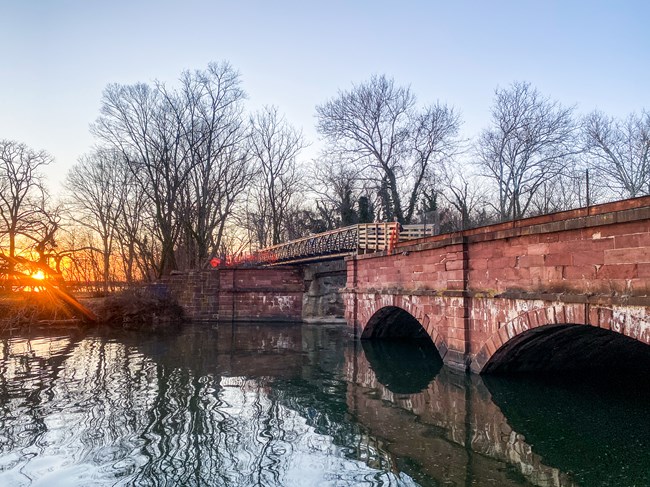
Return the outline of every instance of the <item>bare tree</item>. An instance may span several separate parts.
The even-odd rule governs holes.
[[[101,243],[102,265],[102,276],[104,292],[108,292],[108,286],[111,279],[111,260],[119,222],[122,217],[128,193],[130,176],[122,154],[115,149],[98,149],[93,152],[82,157],[69,171],[65,184],[68,194],[69,207],[71,211],[71,217],[74,222],[90,229],[96,234]]]
[[[557,103],[541,96],[529,83],[515,82],[510,87],[496,90],[494,104],[492,110],[492,126],[481,133],[478,142],[478,153],[479,163],[484,170],[486,176],[495,181],[498,193],[497,211],[501,220],[521,218],[526,214],[533,199],[543,185],[562,175],[569,164],[579,152],[576,140],[577,127],[573,117],[573,107],[566,108]]]
[[[154,89],[144,83],[129,86],[109,85],[104,92],[100,117],[92,128],[94,134],[121,152],[126,159],[133,175],[149,204],[155,226],[153,236],[161,246],[155,273],[159,276],[176,269],[175,246],[180,230],[180,219],[177,203],[180,199],[183,187],[189,176],[190,166],[186,155],[187,148],[182,145],[184,126],[178,123],[178,108],[174,104],[177,100],[167,97],[159,84]]]
[[[244,121],[242,102],[246,95],[241,88],[239,74],[227,63],[211,63],[206,70],[182,73],[180,88],[168,88],[163,83],[107,86],[103,96],[101,114],[92,130],[101,140],[120,151],[126,161],[143,204],[134,201],[128,209],[133,210],[136,205],[143,215],[132,214],[126,226],[137,221],[139,236],[129,244],[121,246],[121,251],[130,254],[136,246],[140,255],[139,261],[131,259],[126,273],[131,273],[134,261],[141,266],[143,272],[149,273],[151,267],[156,276],[168,273],[180,267],[201,267],[220,244],[226,223],[238,199],[244,195],[252,174],[246,143],[247,133]],[[132,229],[125,228],[135,238]]]
[[[44,187],[40,169],[52,161],[51,156],[44,151],[35,151],[22,143],[3,139],[0,143],[0,219],[4,224],[0,234],[8,240],[8,254],[10,258],[10,272],[13,268],[13,259],[17,253],[17,238],[21,235],[27,236],[41,226],[45,210],[44,203],[46,193]]]
[[[310,171],[310,177],[309,190],[313,193],[317,210],[327,229],[328,230],[357,223],[359,218],[358,211],[355,207],[364,192],[364,183],[358,169],[354,164],[336,157],[328,157],[324,154],[321,159],[314,161]]]
[[[644,111],[639,115],[632,113],[624,120],[617,120],[600,112],[594,112],[586,117],[584,125],[584,140],[587,158],[587,165],[594,170],[595,182],[597,186],[608,188],[618,197],[627,198],[650,194],[650,112]]]
[[[552,180],[546,181],[542,184],[537,192],[533,195],[529,209],[532,215],[548,214],[549,213],[585,206],[587,205],[587,191],[589,191],[591,202],[596,201],[599,197],[599,192],[593,186],[587,188],[586,174],[584,168],[577,164],[567,167],[561,176]]]
[[[180,98],[187,111],[187,119],[184,123],[188,127],[184,134],[191,161],[188,183],[181,194],[187,259],[189,268],[205,265],[220,246],[228,218],[253,176],[252,166],[246,146],[247,129],[244,124],[243,107],[244,92],[241,88],[239,74],[227,63],[219,64],[211,63],[206,71],[185,72],[181,80]]]
[[[251,117],[250,149],[251,154],[258,166],[257,219],[263,219],[262,223],[267,230],[264,235],[257,236],[261,246],[279,244],[283,239],[283,228],[286,224],[289,211],[294,200],[300,191],[302,178],[296,162],[297,155],[305,146],[302,133],[291,126],[278,112],[277,108],[267,106]]]
[[[354,162],[365,177],[372,180],[379,195],[385,218],[391,219],[395,216],[401,223],[409,223],[413,219],[422,190],[424,182],[437,163],[452,156],[457,148],[457,136],[460,124],[459,116],[453,109],[439,103],[417,110],[415,97],[408,88],[396,86],[393,80],[382,76],[373,76],[368,82],[354,86],[350,91],[340,91],[337,97],[317,107],[318,130],[329,143],[328,152]]]
[[[487,197],[486,192],[477,178],[475,174],[468,173],[467,168],[463,166],[454,165],[453,167],[448,167],[442,174],[442,183],[443,189],[441,193],[444,199],[458,216],[458,224],[451,230],[463,230],[486,223],[484,209],[487,203]]]

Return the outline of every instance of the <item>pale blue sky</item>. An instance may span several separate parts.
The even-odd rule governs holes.
[[[314,125],[315,106],[374,74],[388,74],[402,84],[409,84],[422,104],[438,100],[452,104],[462,112],[465,137],[472,137],[487,125],[494,89],[517,80],[530,82],[543,93],[566,104],[576,104],[582,114],[597,108],[618,117],[650,107],[650,1],[523,1],[266,1],[182,1],[0,0],[0,138],[17,139],[35,148],[48,150],[57,160],[47,173],[55,190],[69,168],[93,143],[87,127],[98,115],[102,91],[107,84],[158,80],[173,83],[184,69],[204,68],[208,62],[227,60],[241,72],[251,109],[274,103],[294,125],[301,127],[313,145],[304,157],[314,157],[318,147]]]

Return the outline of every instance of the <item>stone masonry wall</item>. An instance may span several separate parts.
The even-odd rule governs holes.
[[[304,283],[303,310],[303,319],[307,321],[314,320],[325,320],[330,321],[343,318],[345,310],[343,299],[339,290],[346,287],[346,263],[342,260],[332,260],[324,262],[312,263],[304,265]]]
[[[302,316],[302,304],[303,284],[301,269],[283,267],[285,268],[225,268],[196,271],[168,276],[160,280],[184,309],[188,318],[194,321],[275,321],[291,322],[300,321]]]
[[[478,369],[491,357],[494,347],[529,327],[561,322],[561,318],[572,319],[563,323],[589,324],[601,327],[611,325],[600,317],[620,315],[620,333],[650,344],[650,280],[650,197],[646,197],[471,230],[457,234],[436,236],[414,243],[400,243],[393,254],[380,253],[357,256],[347,260],[346,319],[360,333],[377,310],[385,306],[399,307],[411,313],[429,333],[448,363],[465,369],[480,354],[480,361],[471,367]],[[516,321],[519,331],[513,328]]]

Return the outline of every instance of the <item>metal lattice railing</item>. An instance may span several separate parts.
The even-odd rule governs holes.
[[[257,253],[257,260],[261,262],[273,263],[278,262],[294,262],[342,256],[354,253],[367,253],[388,250],[394,247],[397,242],[425,237],[433,234],[433,227],[424,225],[409,225],[401,226],[397,223],[373,223],[359,224],[309,236],[263,249]]]

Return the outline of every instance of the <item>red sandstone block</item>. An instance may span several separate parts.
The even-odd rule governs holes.
[[[614,248],[620,249],[624,249],[632,247],[650,247],[650,233],[636,233],[628,235],[614,235]]]
[[[569,254],[573,253],[576,249],[576,241],[560,240],[561,241],[547,244],[549,245],[548,254]]]
[[[447,340],[448,349],[451,350],[459,351],[463,353],[464,353],[465,349],[465,340],[461,339],[449,338]]]
[[[502,344],[504,344],[508,342],[510,338],[506,324],[499,329],[498,334]]]
[[[502,269],[512,267],[514,267],[515,263],[515,257],[502,257],[500,258],[488,259],[488,269]]]
[[[598,308],[598,321],[597,323],[600,328],[611,329],[611,325],[613,320],[613,310],[608,308],[604,308],[600,307],[602,308]]]
[[[530,326],[528,322],[527,317],[526,315],[522,315],[513,321],[512,325],[515,333],[518,335],[530,329]]]
[[[528,246],[519,244],[515,245],[511,244],[512,245],[506,245],[503,250],[503,257],[509,257],[525,255],[527,254]]]
[[[538,242],[541,243],[547,243],[556,242],[559,240],[559,236],[560,234],[556,232],[551,232],[553,233],[546,233],[538,234]]]
[[[545,268],[543,267],[533,267],[529,269],[529,276],[532,287],[533,285],[533,290],[539,289],[541,285],[541,287],[546,284],[544,276],[544,272]]]
[[[609,250],[615,248],[615,243],[614,239],[610,237],[606,238],[593,238],[588,234],[587,237],[581,242],[576,242],[576,246],[580,246],[578,247],[585,250]]]
[[[572,265],[576,266],[593,265],[599,265],[603,264],[604,260],[604,251],[599,251],[574,249],[572,253]]]
[[[545,265],[551,266],[555,266],[572,265],[572,255],[568,251],[566,252],[547,254],[545,258]]]
[[[469,249],[469,257],[471,260],[476,259],[489,259],[498,258],[503,256],[503,249],[498,247],[495,243],[491,242],[490,241],[490,245],[485,243],[473,244]]]
[[[609,237],[613,237],[625,235],[631,235],[650,231],[650,222],[644,221],[636,221],[634,222],[621,223],[595,228],[597,229],[591,229],[591,233],[600,233],[601,238]]]
[[[464,261],[462,260],[450,260],[452,261],[447,261],[445,264],[445,269],[446,271],[450,271],[462,269],[464,268]]]
[[[568,304],[564,306],[565,318],[566,323],[575,324],[583,324],[586,322],[585,313],[585,308],[584,304],[573,303],[575,304]]]
[[[485,349],[490,357],[495,353],[498,348],[493,339],[491,338],[486,341],[485,345]]]
[[[646,295],[650,294],[650,284],[647,279],[632,279],[628,281],[628,286],[631,290],[633,294],[637,296],[642,295]]]
[[[541,256],[547,254],[549,251],[549,247],[548,243],[537,243],[529,245],[528,244],[527,253],[529,255],[536,255]]]
[[[637,263],[650,263],[650,247],[638,247],[640,248],[618,249],[606,250],[604,253],[604,264]]]
[[[534,254],[532,255],[523,255],[517,259],[517,265],[522,268],[537,267],[541,267],[545,265],[545,259],[544,255]]]
[[[531,327],[545,326],[548,322],[548,316],[545,308],[536,308],[530,312],[531,317],[529,321],[531,323]]]
[[[451,270],[449,271],[448,271],[444,274],[445,278],[449,281],[455,281],[457,280],[462,282],[464,274],[463,270]]]
[[[599,320],[599,308],[592,305],[589,309],[588,321],[586,322],[590,325],[594,326],[598,326]]]
[[[539,326],[543,323],[540,323],[539,318],[539,309],[532,309],[534,310],[530,310],[527,314],[528,318],[528,321],[530,328],[535,328]]]
[[[561,324],[560,323],[564,324],[568,323],[568,321],[565,306],[556,306],[554,307],[555,319],[555,323]]]
[[[447,335],[448,339],[464,340],[465,334],[465,333],[464,329],[460,328],[447,328]]]
[[[553,282],[562,281],[563,279],[564,266],[548,266],[544,267],[542,272],[544,280],[549,284]]]
[[[650,263],[640,263],[638,264],[637,265],[637,274],[639,278],[645,278],[650,277]]]
[[[477,259],[471,258],[473,259],[469,260],[468,265],[469,269],[476,270],[484,270],[488,268],[488,259],[483,258]]]
[[[508,268],[504,270],[506,280],[510,281],[514,287],[521,287],[525,283],[530,280],[530,268]]]
[[[638,277],[637,264],[615,264],[611,265],[604,265],[597,270],[597,279],[630,279]]]
[[[580,266],[564,266],[563,277],[568,280],[595,279],[596,277],[596,267],[593,265],[584,265]]]

